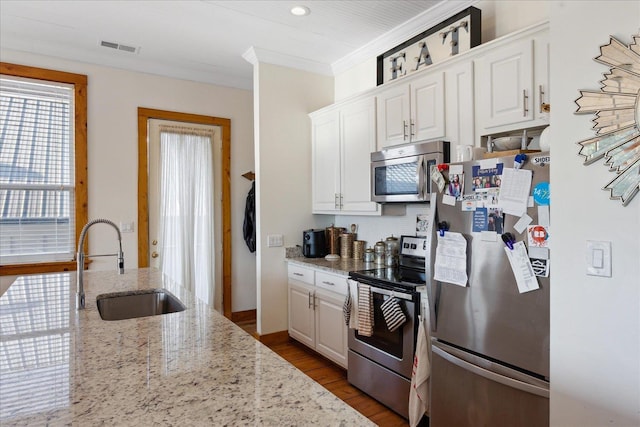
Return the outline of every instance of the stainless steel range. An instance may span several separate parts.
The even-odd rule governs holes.
[[[371,336],[360,335],[356,329],[349,329],[348,342],[348,382],[408,419],[408,405],[412,370],[420,310],[420,291],[425,289],[425,259],[427,248],[427,241],[426,237],[402,236],[400,246],[399,263],[397,267],[375,269],[349,272],[350,286],[356,286],[360,283],[370,285],[373,304],[373,332]],[[406,322],[392,333],[388,328],[382,313],[381,305],[394,296],[406,317]]]

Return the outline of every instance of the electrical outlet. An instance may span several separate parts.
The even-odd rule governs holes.
[[[122,233],[130,233],[134,232],[134,222],[120,222],[119,228]]]
[[[279,247],[283,246],[283,235],[277,234],[273,235],[267,235],[267,246],[270,247]]]

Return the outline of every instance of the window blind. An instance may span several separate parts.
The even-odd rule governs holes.
[[[75,185],[74,120],[73,85],[4,76],[0,76],[0,263],[13,264],[73,260],[75,249]]]

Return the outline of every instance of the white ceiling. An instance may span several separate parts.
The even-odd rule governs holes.
[[[172,77],[248,89],[252,89],[252,65],[247,61],[252,57],[262,61],[295,67],[328,74],[378,55],[398,44],[438,23],[472,4],[469,0],[411,0],[323,1],[318,0],[280,1],[203,0],[185,1],[114,1],[110,0],[52,1],[0,0],[0,47]],[[136,54],[99,46],[102,40],[140,48]],[[305,17],[292,16],[289,11],[292,5],[305,5],[311,9],[311,14]]]

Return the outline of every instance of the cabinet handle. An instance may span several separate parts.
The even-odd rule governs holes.
[[[309,292],[308,295],[308,307],[310,310],[311,306],[311,292]]]
[[[526,117],[528,112],[527,103],[528,105],[527,99],[528,101],[528,97],[526,93],[526,90],[523,90],[523,117]]]
[[[317,308],[316,301],[316,296],[314,291],[313,298],[313,308],[315,312],[316,306]]]
[[[334,195],[334,208],[337,209],[338,209],[339,205],[338,207],[338,195],[336,192]]]
[[[293,275],[303,277],[304,275],[302,273],[294,272]]]
[[[407,120],[403,120],[403,139],[406,140],[408,136],[407,132],[408,126],[408,125],[406,121]]]
[[[339,195],[339,208],[342,209],[343,207],[343,195],[341,192]]]
[[[545,93],[541,84],[539,87],[540,111],[540,113],[549,113],[550,111],[550,104],[544,102],[544,97]]]
[[[323,281],[322,283],[327,285],[334,286],[335,286],[335,284],[331,282],[327,281]]]
[[[410,135],[412,140],[415,135],[414,128],[415,127],[415,123],[412,119],[410,122]]]

